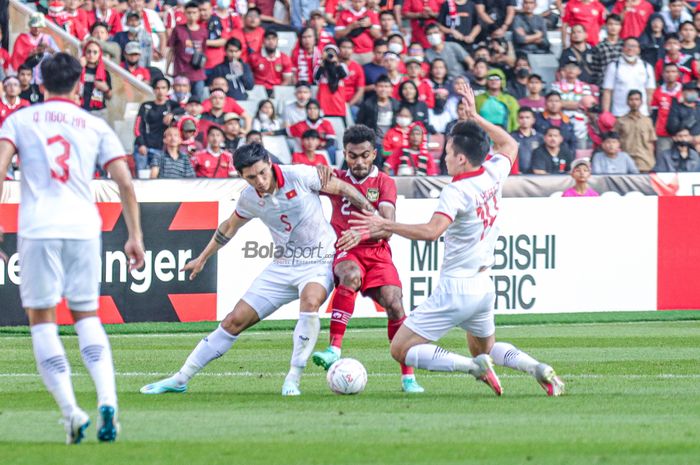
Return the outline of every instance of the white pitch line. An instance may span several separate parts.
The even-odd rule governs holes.
[[[629,379],[700,379],[700,373],[693,374],[661,374],[637,375],[633,374],[619,375],[582,374],[570,375],[561,375],[565,379]],[[260,372],[243,371],[239,372],[209,372],[199,373],[196,377],[282,377],[286,375],[286,372]],[[171,372],[118,372],[115,376],[126,377],[163,377],[171,375]],[[0,373],[0,378],[4,378],[39,377],[38,373]],[[368,377],[399,377],[399,373],[376,373],[370,372]],[[530,378],[530,376],[522,374],[505,374],[498,375],[502,378]],[[426,374],[427,377],[451,377],[455,374],[437,373]],[[302,375],[305,377],[325,377],[326,373],[313,372]],[[81,377],[89,376],[88,373],[72,373],[72,376]]]

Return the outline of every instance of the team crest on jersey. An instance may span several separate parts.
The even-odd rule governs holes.
[[[371,188],[367,190],[366,198],[371,202],[376,202],[379,198],[379,189],[375,188]]]

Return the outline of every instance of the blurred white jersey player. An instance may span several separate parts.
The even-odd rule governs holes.
[[[96,164],[102,166],[119,186],[129,237],[125,247],[133,268],[142,265],[144,255],[138,209],[128,168],[124,158],[125,152],[117,137],[104,120],[91,115],[75,104],[75,99],[82,69],[79,62],[68,54],[58,53],[41,64],[47,101],[16,112],[6,119],[0,130],[0,189],[11,157],[18,153],[22,169],[18,237],[18,247],[21,266],[20,296],[30,323],[33,346],[38,369],[46,386],[56,400],[63,414],[68,443],[80,443],[89,424],[89,416],[77,405],[70,377],[70,367],[56,326],[56,305],[65,297],[74,320],[82,358],[96,386],[98,402],[98,440],[114,441],[118,432],[116,391],[112,357],[109,341],[98,317],[101,241],[101,220],[90,189]]]
[[[259,218],[270,231],[275,246],[274,259],[256,279],[234,308],[222,321],[219,327],[200,342],[176,374],[163,380],[144,386],[140,391],[145,394],[160,394],[168,392],[184,392],[190,379],[211,361],[227,352],[242,332],[268,316],[284,304],[300,299],[300,316],[293,335],[293,350],[289,370],[282,388],[282,395],[289,396],[299,395],[301,375],[316,342],[320,328],[318,310],[332,290],[333,278],[332,264],[335,250],[335,233],[323,214],[319,196],[320,192],[344,196],[361,210],[375,211],[370,202],[352,186],[330,175],[330,170],[323,176],[314,168],[307,166],[280,166],[271,163],[269,153],[259,144],[250,144],[237,149],[234,158],[236,169],[250,185],[242,192],[232,216],[221,224],[203,252],[184,267],[192,272],[190,280],[201,271],[209,257],[229,242],[239,229],[252,219]]]
[[[550,397],[563,394],[564,385],[550,366],[539,362],[510,344],[495,341],[494,309],[495,299],[494,285],[487,272],[493,264],[495,243],[498,237],[498,214],[503,185],[517,156],[518,144],[503,129],[488,122],[476,112],[472,89],[462,82],[454,89],[462,96],[470,120],[455,125],[446,144],[446,162],[449,174],[453,176],[452,182],[443,189],[438,206],[429,223],[416,225],[400,224],[378,217],[358,216],[354,223],[358,229],[368,229],[370,233],[393,233],[415,240],[436,240],[445,232],[445,253],[439,283],[428,299],[410,314],[392,342],[392,354],[396,360],[413,367],[437,371],[459,371],[469,373],[488,384],[499,396],[502,392],[500,382],[492,368],[493,363],[526,372],[534,376]],[[468,346],[475,359],[449,352],[433,344],[455,326],[467,331]],[[490,137],[494,144],[494,154],[488,157]]]

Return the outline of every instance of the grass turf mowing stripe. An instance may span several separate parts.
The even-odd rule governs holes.
[[[700,310],[681,310],[677,311],[617,312],[571,313],[506,315],[496,315],[496,326],[511,325],[515,326],[526,325],[603,323],[626,322],[671,321],[693,321],[700,320]],[[210,332],[217,328],[218,322],[196,322],[192,323],[168,322],[151,322],[147,323],[130,323],[114,325],[105,325],[109,334],[187,333]],[[254,327],[254,331],[265,331],[286,330],[292,328],[296,322],[292,320],[274,320],[260,322]],[[348,328],[386,328],[386,320],[383,318],[353,318]],[[0,335],[29,335],[29,326],[6,326],[0,328]],[[75,330],[71,325],[60,327],[60,334],[65,335],[75,335]],[[321,319],[322,329],[327,329],[330,323],[329,319]]]

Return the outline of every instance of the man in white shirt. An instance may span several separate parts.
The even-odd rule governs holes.
[[[301,375],[314,348],[320,328],[318,310],[333,289],[333,263],[336,235],[322,212],[319,192],[344,196],[359,209],[374,212],[374,207],[359,191],[349,184],[327,174],[323,178],[315,168],[304,165],[279,165],[270,163],[270,155],[261,144],[253,143],[241,147],[235,151],[234,162],[237,171],[249,185],[241,194],[233,214],[219,226],[213,238],[201,254],[183,268],[192,272],[189,279],[194,279],[206,264],[207,260],[236,235],[238,230],[254,218],[258,218],[268,227],[274,242],[274,260],[256,279],[232,310],[222,321],[218,328],[200,342],[177,373],[170,377],[145,386],[140,391],[145,394],[159,394],[186,391],[188,382],[211,361],[222,356],[229,350],[242,332],[268,316],[287,303],[300,299],[300,316],[293,335],[293,351],[289,370],[282,388],[282,396],[299,396]],[[255,244],[246,243],[246,256],[256,256]]]
[[[470,374],[490,386],[498,396],[502,394],[500,382],[493,369],[493,363],[528,373],[534,377],[550,397],[563,394],[564,384],[550,366],[539,362],[510,344],[495,341],[494,309],[495,297],[494,285],[487,272],[494,263],[494,249],[499,233],[497,220],[503,185],[517,157],[518,144],[505,130],[489,122],[477,113],[473,91],[461,80],[455,87],[455,92],[463,98],[468,120],[456,124],[449,135],[445,160],[452,182],[442,190],[437,209],[427,224],[402,224],[379,217],[354,213],[356,228],[366,234],[396,234],[412,240],[437,240],[445,232],[445,252],[438,286],[428,299],[411,313],[392,341],[391,352],[396,360],[409,366],[434,371],[457,371]],[[446,350],[433,344],[455,326],[467,331],[468,346],[474,358],[466,357]],[[489,157],[489,137],[493,142],[493,155]]]
[[[19,212],[20,295],[29,320],[35,357],[40,375],[61,409],[69,444],[81,442],[90,423],[88,415],[78,407],[71,382],[70,367],[56,326],[56,305],[65,297],[75,323],[82,358],[96,386],[99,412],[97,438],[104,442],[115,441],[118,432],[116,387],[110,345],[98,316],[101,243],[101,221],[90,187],[96,164],[102,165],[119,187],[124,218],[129,234],[125,247],[132,269],[142,267],[144,254],[138,208],[124,149],[116,135],[105,121],[86,112],[75,104],[82,68],[76,59],[65,53],[58,53],[41,63],[46,102],[15,112],[9,116],[0,130],[0,189],[12,156],[17,152],[22,161],[21,194]]]
[[[630,90],[638,90],[642,93],[643,102],[640,112],[645,116],[649,116],[650,112],[649,106],[656,85],[654,71],[651,66],[640,58],[640,47],[639,40],[634,37],[628,37],[624,42],[622,52],[618,59],[608,64],[605,73],[601,103],[603,111],[611,111],[615,117],[623,116],[628,113],[627,97]]]

